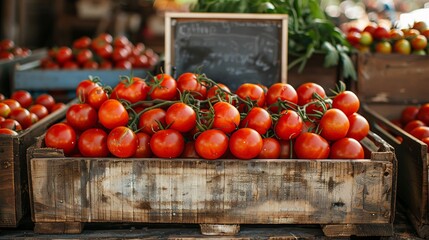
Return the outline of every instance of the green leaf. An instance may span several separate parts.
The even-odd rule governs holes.
[[[349,77],[354,80],[357,80],[357,74],[354,66],[353,63],[348,54],[341,52],[340,54],[342,63],[343,77],[347,78]]]
[[[322,50],[325,52],[324,67],[329,67],[338,65],[339,59],[339,54],[336,48],[329,42],[325,41],[322,45]]]

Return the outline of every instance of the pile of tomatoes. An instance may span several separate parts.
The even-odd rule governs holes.
[[[0,60],[11,60],[17,57],[26,57],[30,55],[31,54],[31,50],[27,48],[16,46],[14,41],[9,39],[4,39],[0,41]]]
[[[28,128],[54,111],[65,106],[65,104],[60,102],[56,102],[52,96],[48,94],[42,94],[33,99],[32,95],[27,90],[17,90],[11,94],[10,98],[6,99],[4,95],[0,93],[0,135],[18,135],[19,132]]]
[[[375,52],[387,54],[388,53],[396,53],[408,55],[408,54],[427,55],[428,49],[429,29],[425,22],[415,22],[411,28],[401,29],[394,28],[390,29],[372,22],[363,29],[356,27],[351,27],[347,30],[346,39],[357,49],[362,52]]]
[[[126,36],[116,36],[114,39],[111,34],[103,33],[92,39],[88,36],[84,36],[74,40],[72,47],[64,46],[49,49],[48,57],[42,60],[41,68],[46,69],[66,69],[70,70],[79,69],[129,69],[134,68],[151,69],[157,64],[159,57],[152,49],[148,48],[147,49],[143,43],[132,44]]]
[[[264,158],[269,159],[287,158],[318,159],[332,158],[341,159],[364,159],[364,152],[360,141],[368,134],[369,128],[367,120],[357,113],[360,103],[357,97],[353,92],[340,88],[334,96],[328,97],[320,85],[313,83],[304,83],[296,89],[287,83],[278,83],[268,86],[250,83],[242,84],[234,93],[225,85],[212,81],[203,74],[183,73],[176,79],[167,74],[159,74],[146,80],[135,77],[131,78],[126,77],[113,89],[100,85],[99,81],[83,80],[75,90],[82,102],[71,106],[66,113],[66,121],[52,126],[46,131],[45,142],[47,147],[63,149],[66,156],[104,157],[111,156],[122,158],[132,157],[189,158],[217,159],[221,158],[246,159]]]
[[[402,111],[400,119],[393,121],[396,125],[402,128],[413,136],[425,143],[429,145],[429,102],[420,106],[416,106],[414,105],[405,107]]]

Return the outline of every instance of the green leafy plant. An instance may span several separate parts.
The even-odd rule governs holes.
[[[350,45],[346,40],[344,35],[341,31],[331,20],[327,18],[324,12],[322,11],[318,0],[198,0],[191,8],[192,12],[218,12],[241,13],[267,13],[288,14],[288,54],[293,60],[289,62],[288,69],[298,66],[298,72],[302,72],[308,60],[315,54],[322,54],[325,56],[324,63],[324,67],[340,66],[342,70],[342,74],[344,78],[351,78],[355,80],[357,79],[356,71],[350,56],[352,50]]]

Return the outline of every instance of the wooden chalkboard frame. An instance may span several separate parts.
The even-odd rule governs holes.
[[[174,59],[175,54],[174,45],[175,41],[174,34],[175,21],[195,21],[212,22],[221,20],[232,21],[242,20],[258,22],[278,22],[281,26],[281,40],[279,41],[280,57],[280,78],[278,82],[287,83],[287,50],[288,34],[287,36],[288,28],[288,15],[284,14],[252,14],[230,13],[200,13],[178,12],[167,12],[165,16],[165,66],[164,64],[165,73],[170,74],[172,73],[172,68],[175,64]]]

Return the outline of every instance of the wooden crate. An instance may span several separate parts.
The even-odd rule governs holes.
[[[84,223],[118,222],[125,223],[163,223],[200,224],[201,230],[206,235],[232,235],[238,232],[241,224],[320,224],[325,236],[392,236],[396,190],[396,160],[392,147],[372,132],[369,137],[362,141],[365,147],[365,159],[357,160],[320,160],[276,159],[265,160],[257,159],[248,161],[228,159],[219,160],[136,158],[127,159],[109,158],[78,158],[64,157],[63,151],[43,147],[43,138],[36,145],[29,149],[27,158],[31,167],[30,176],[30,193],[33,219],[36,233],[81,233]]]
[[[16,65],[22,64],[38,60],[44,58],[47,54],[47,50],[45,49],[37,49],[33,51],[32,50],[32,54],[26,57],[17,57],[11,60],[0,60],[0,93],[2,93],[7,96],[11,94],[13,86],[13,84],[14,70]]]
[[[47,128],[54,123],[64,119],[66,112],[67,106],[52,113],[16,136],[12,136],[0,135],[0,227],[17,227],[21,219],[27,214],[29,214],[30,206],[29,201],[28,180],[26,153],[27,149],[36,142],[36,138],[44,134]]]
[[[364,105],[361,109],[362,114],[370,121],[372,131],[378,134],[391,145],[395,148],[398,161],[398,199],[405,208],[407,214],[415,229],[421,237],[428,238],[429,234],[428,184],[429,178],[428,168],[429,160],[427,154],[427,145],[413,137],[390,122],[390,120],[399,119],[403,109],[410,104],[419,104],[429,102],[429,95],[426,90],[427,80],[429,73],[429,57],[425,56],[390,54],[392,55],[374,54],[360,54],[358,60],[358,76],[357,93]],[[400,143],[395,136],[400,136],[404,140]]]
[[[371,125],[371,129],[393,146],[398,160],[398,200],[405,208],[405,212],[420,237],[425,238],[429,238],[429,195],[428,188],[429,174],[428,169],[429,163],[428,150],[428,146],[392,123],[390,119],[397,119],[406,105],[394,104],[376,104],[375,103],[362,106],[362,113],[369,121]],[[397,136],[401,137],[403,141],[398,141]]]

